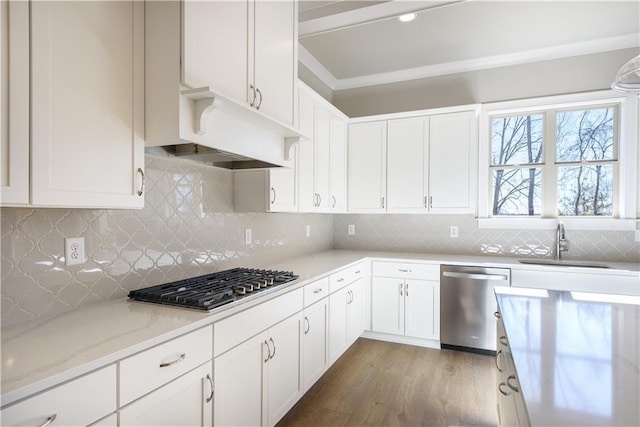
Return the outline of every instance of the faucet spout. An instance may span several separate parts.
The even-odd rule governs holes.
[[[569,242],[566,238],[565,230],[563,222],[558,222],[556,233],[556,242],[555,260],[561,261],[562,257],[562,252],[568,252],[569,248]]]

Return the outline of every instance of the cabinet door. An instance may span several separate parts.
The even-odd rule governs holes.
[[[330,150],[330,206],[332,211],[337,212],[345,212],[347,208],[347,154],[346,150],[347,122],[343,119],[334,115],[331,119]]]
[[[0,77],[1,82],[0,91],[1,108],[0,137],[1,146],[0,159],[0,202],[4,205],[29,204],[29,4],[25,2],[17,2],[1,1],[0,6]]]
[[[297,210],[296,199],[295,168],[278,168],[269,170],[269,183],[270,181],[269,195],[270,211],[275,212],[288,212]]]
[[[348,211],[353,212],[385,212],[386,184],[386,121],[354,124],[349,125],[348,148]]]
[[[316,105],[315,112],[315,123],[314,156],[315,169],[314,180],[314,187],[317,198],[317,210],[325,212],[330,211],[331,204],[330,189],[330,144],[331,122],[331,113],[320,105]]]
[[[430,148],[429,176],[431,207],[431,212],[464,213],[474,213],[474,190],[471,183],[475,181],[475,146],[476,136],[475,113],[470,112],[447,114],[430,116],[429,138]]]
[[[388,121],[387,162],[387,195],[388,201],[387,212],[426,212],[428,205],[428,185],[427,156],[428,118],[415,118],[392,120]]]
[[[363,304],[362,289],[363,279],[359,279],[352,284],[347,288],[350,290],[351,296],[347,306],[348,317],[347,322],[347,347],[351,345],[363,332],[362,321]]]
[[[404,335],[404,283],[403,279],[397,278],[375,277],[372,280],[372,331],[400,335]]]
[[[406,280],[405,291],[405,335],[412,337],[430,339],[439,339],[439,309],[436,313],[435,306],[440,304],[439,295],[439,283],[435,281],[417,280]]]
[[[268,351],[265,344],[268,339],[268,334],[262,333],[237,346],[214,359],[214,380],[216,391],[214,401],[214,425],[226,426],[235,425],[258,426],[262,424],[262,392],[263,368],[268,358]]]
[[[327,365],[327,330],[328,308],[328,298],[324,299],[307,308],[304,310],[303,333],[303,379],[305,392],[317,381],[324,372]]]
[[[250,80],[254,81],[256,88],[259,92],[256,100],[260,111],[281,122],[288,125],[293,125],[295,79],[297,78],[297,66],[295,54],[297,41],[297,5],[293,0],[273,1],[262,1],[258,0],[252,3],[254,8],[254,33],[252,39],[250,34],[250,43],[254,44],[253,58],[254,62],[253,71],[256,78]]]
[[[187,85],[194,87],[210,86],[214,90],[239,102],[246,103],[247,97],[248,65],[247,61],[248,23],[248,1],[209,1],[187,0],[183,2],[182,81]]]
[[[144,3],[136,1],[68,2],[31,2],[31,27],[32,201],[33,205],[88,207],[141,208],[145,198],[137,193],[142,189],[144,161],[143,120]]]
[[[331,294],[329,298],[329,364],[333,363],[343,352],[346,348],[347,344],[347,303],[350,296],[348,293],[349,288],[345,287]]]
[[[120,425],[132,426],[212,426],[213,410],[213,388],[211,363],[210,361],[134,402],[120,410]]]
[[[297,161],[298,191],[298,197],[299,211],[304,212],[311,212],[315,210],[316,200],[314,186],[314,140],[315,128],[314,124],[315,120],[315,103],[311,96],[304,90],[299,90],[298,105],[298,118],[299,122],[298,127],[299,131],[312,139],[302,141],[298,144]]]
[[[270,359],[265,363],[268,374],[265,393],[263,399],[267,412],[267,425],[274,425],[289,411],[302,395],[302,385],[300,373],[300,362],[302,319],[302,313],[299,313],[270,328],[268,343],[271,353]]]

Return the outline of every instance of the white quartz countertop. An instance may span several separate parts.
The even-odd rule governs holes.
[[[496,288],[496,294],[516,370],[531,426],[640,426],[640,299],[636,297],[616,298],[612,295],[519,288]]]
[[[387,260],[489,265],[535,269],[544,269],[549,267],[518,264],[517,259],[492,257],[384,252],[350,251],[329,251],[290,260],[273,265],[246,265],[250,267],[290,270],[300,276],[299,280],[275,289],[271,292],[258,294],[256,298],[247,299],[215,309],[208,313],[138,302],[134,302],[123,299],[94,304],[45,320],[23,323],[2,328],[1,355],[1,407],[129,356],[152,346],[189,332],[277,296],[303,286],[312,280],[322,277],[365,258]],[[611,264],[614,269],[582,269],[604,274],[621,274],[638,275],[638,266],[633,264]]]

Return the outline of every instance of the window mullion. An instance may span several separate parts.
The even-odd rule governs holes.
[[[543,196],[542,217],[553,218],[557,217],[557,177],[556,154],[556,112],[552,110],[545,111],[544,134],[544,154],[543,181]]]

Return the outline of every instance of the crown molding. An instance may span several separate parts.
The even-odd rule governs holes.
[[[636,47],[640,47],[640,32],[626,35],[544,48],[499,55],[490,56],[467,60],[457,61],[401,70],[342,79],[337,79],[309,52],[301,44],[299,48],[299,60],[304,65],[328,86],[331,90],[335,91],[387,84],[445,75],[544,61],[617,50]]]

